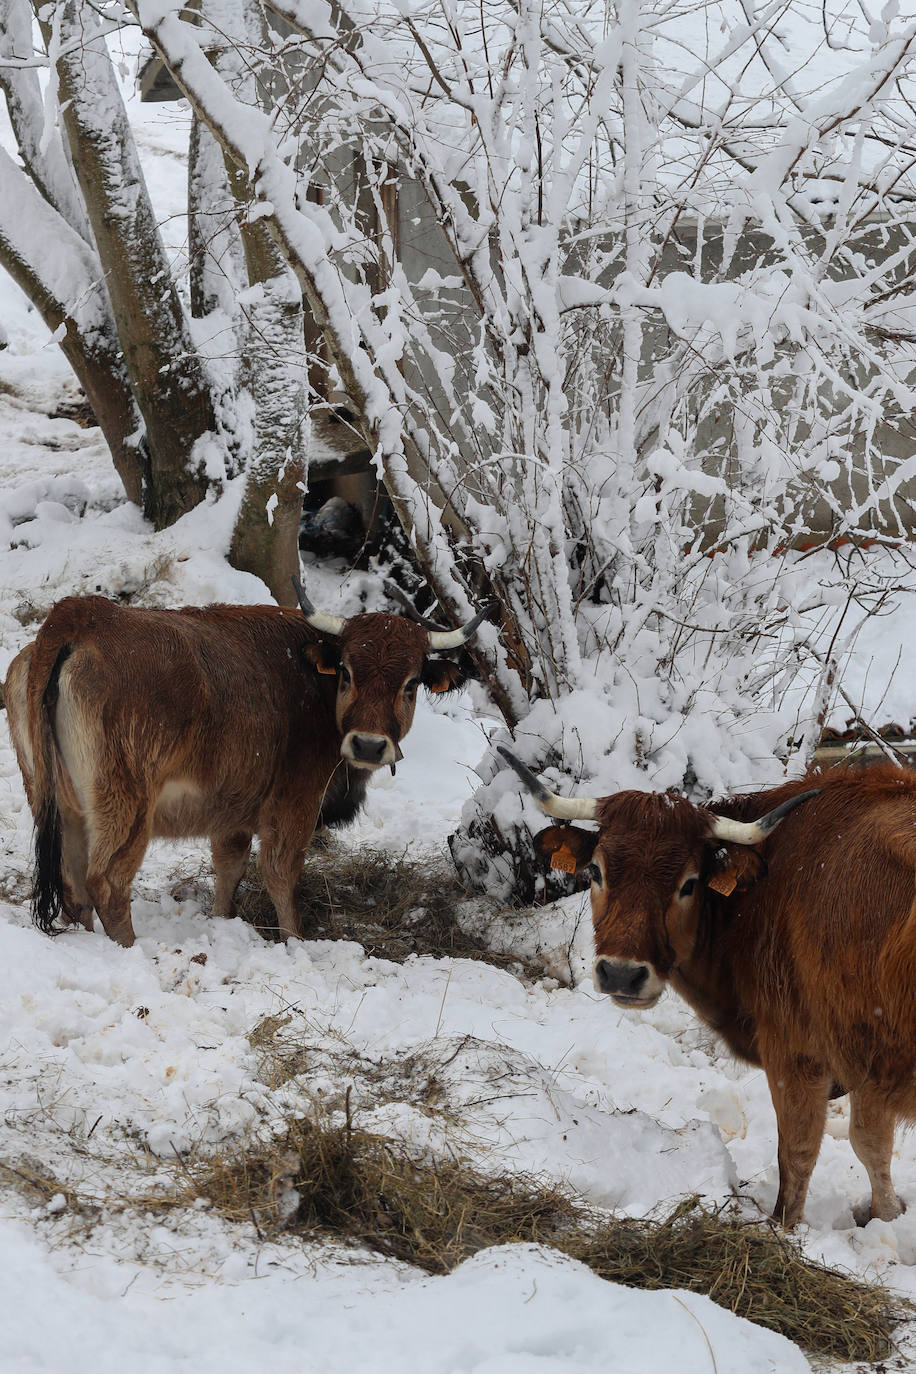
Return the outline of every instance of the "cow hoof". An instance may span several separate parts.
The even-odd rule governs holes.
[[[906,1204],[895,1194],[882,1205],[864,1201],[853,1207],[853,1215],[856,1226],[865,1227],[870,1221],[875,1219],[887,1222],[893,1221],[906,1211]]]
[[[872,1217],[884,1221],[892,1221],[904,1213],[906,1208],[902,1200],[894,1193],[885,1205],[877,1207],[873,1204],[871,1211]]]

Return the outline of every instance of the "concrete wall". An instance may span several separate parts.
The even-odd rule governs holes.
[[[916,420],[911,412],[884,416],[875,428],[869,454],[860,442],[851,480],[845,471],[829,486],[831,501],[824,498],[815,482],[799,477],[798,508],[804,538],[828,538],[840,528],[844,513],[863,502],[903,461],[916,457]],[[400,257],[409,279],[418,284],[431,267],[446,278],[458,275],[455,261],[419,184],[405,178],[397,189],[396,226]],[[417,292],[436,345],[454,359],[454,385],[460,397],[472,389],[478,321],[468,293],[463,289],[444,293]],[[368,456],[361,440],[346,419],[346,397],[330,396],[331,410],[316,414],[313,480],[330,482],[338,464],[349,473],[367,466]],[[712,454],[706,469],[736,483],[741,482],[732,410],[727,404],[705,415],[693,434],[696,450]],[[895,277],[902,283],[916,271],[916,226],[877,223],[865,233],[857,232],[855,250],[867,264],[908,249]],[[902,484],[893,501],[884,500],[860,525],[878,537],[911,537],[916,531],[916,476]],[[376,213],[348,149],[329,159],[334,183],[325,189],[328,199],[338,196],[361,206],[369,236],[377,232]],[[676,271],[693,271],[697,260],[697,224],[684,219],[662,253],[660,276]],[[727,275],[732,279],[754,266],[780,265],[769,237],[757,230],[748,229],[741,237]],[[419,367],[408,360],[404,374],[447,419],[449,410],[437,367],[425,360]],[[648,384],[659,361],[669,354],[672,342],[661,316],[647,320],[642,372]],[[722,267],[723,231],[721,224],[705,223],[700,260],[703,280],[713,280]],[[179,98],[179,94],[155,58],[143,67],[144,99]],[[723,502],[693,508],[693,518],[703,525],[712,544],[723,524]],[[490,438],[478,429],[471,437],[478,448],[468,459],[470,468],[488,457]],[[862,388],[868,385],[868,371],[860,359],[848,358],[849,378]],[[839,281],[852,270],[836,259],[829,267],[827,277]],[[715,375],[697,385],[697,401],[705,400],[716,380]],[[782,393],[782,403],[789,406],[793,382],[788,378]],[[808,430],[800,423],[796,436],[803,449]],[[845,400],[838,396],[836,415],[840,427]],[[815,253],[821,246],[816,231],[808,231]],[[316,329],[311,330],[310,346],[321,347]],[[611,408],[615,399],[611,392],[606,399]]]

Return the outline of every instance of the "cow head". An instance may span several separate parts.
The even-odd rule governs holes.
[[[447,659],[433,659],[429,655],[466,644],[491,608],[487,606],[466,625],[454,631],[430,632],[426,627],[398,615],[366,612],[347,619],[317,612],[294,577],[293,582],[305,620],[323,637],[305,651],[319,673],[337,676],[336,718],[341,737],[340,755],[355,767],[372,770],[385,765],[393,767],[402,756],[399,744],[413,723],[418,686],[437,694],[460,687],[464,677],[458,665]]]
[[[751,824],[730,820],[680,798],[662,794],[627,791],[605,798],[562,798],[547,790],[509,750],[499,748],[546,814],[561,820],[589,820],[598,824],[596,832],[566,824],[547,828],[534,841],[555,867],[571,872],[588,871],[596,951],[593,969],[594,987],[624,1007],[644,1009],[656,1003],[672,971],[690,957],[696,947],[704,904],[710,888],[725,895],[752,885],[765,867],[757,847],[791,810],[817,793],[817,789],[799,793]]]

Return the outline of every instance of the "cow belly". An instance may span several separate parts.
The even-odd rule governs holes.
[[[210,834],[213,828],[214,809],[212,797],[208,797],[193,783],[181,781],[171,781],[164,785],[155,804],[152,821],[152,836],[164,838],[179,838],[188,836]]]

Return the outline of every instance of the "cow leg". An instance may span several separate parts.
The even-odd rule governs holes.
[[[301,842],[289,843],[270,842],[266,844],[262,834],[260,859],[263,878],[276,910],[280,932],[285,939],[301,936],[301,926],[294,902],[294,890],[296,882],[302,871],[306,847]]]
[[[896,1121],[896,1115],[887,1105],[886,1096],[876,1086],[867,1083],[850,1093],[850,1110],[849,1143],[867,1171],[872,1189],[871,1200],[867,1215],[855,1218],[859,1224],[873,1218],[891,1222],[904,1211],[904,1205],[894,1190],[891,1179],[891,1161]]]
[[[249,832],[237,831],[231,833],[211,836],[211,851],[215,877],[212,915],[220,917],[230,918],[234,913],[234,899],[238,887],[247,870],[251,848],[252,837]]]
[[[294,887],[302,871],[305,855],[313,833],[318,812],[319,798],[307,810],[303,808],[300,797],[285,801],[275,798],[276,809],[259,824],[261,847],[260,861],[264,881],[276,909],[280,931],[284,938],[300,937],[301,926],[294,902]]]
[[[61,872],[64,888],[64,911],[70,921],[81,924],[90,932],[93,928],[93,905],[86,886],[88,862],[88,844],[85,823],[80,815],[61,810]]]
[[[125,947],[133,946],[135,937],[131,919],[130,900],[131,884],[142,862],[149,840],[151,810],[147,808],[129,817],[131,824],[116,823],[113,816],[97,816],[98,829],[90,838],[86,888],[108,936]]]
[[[766,1063],[767,1076],[777,1119],[778,1137],[779,1191],[773,1213],[773,1218],[787,1229],[794,1227],[802,1218],[810,1179],[819,1151],[825,1127],[828,1100],[833,1081],[831,1074],[818,1073],[813,1065],[776,1063]]]

